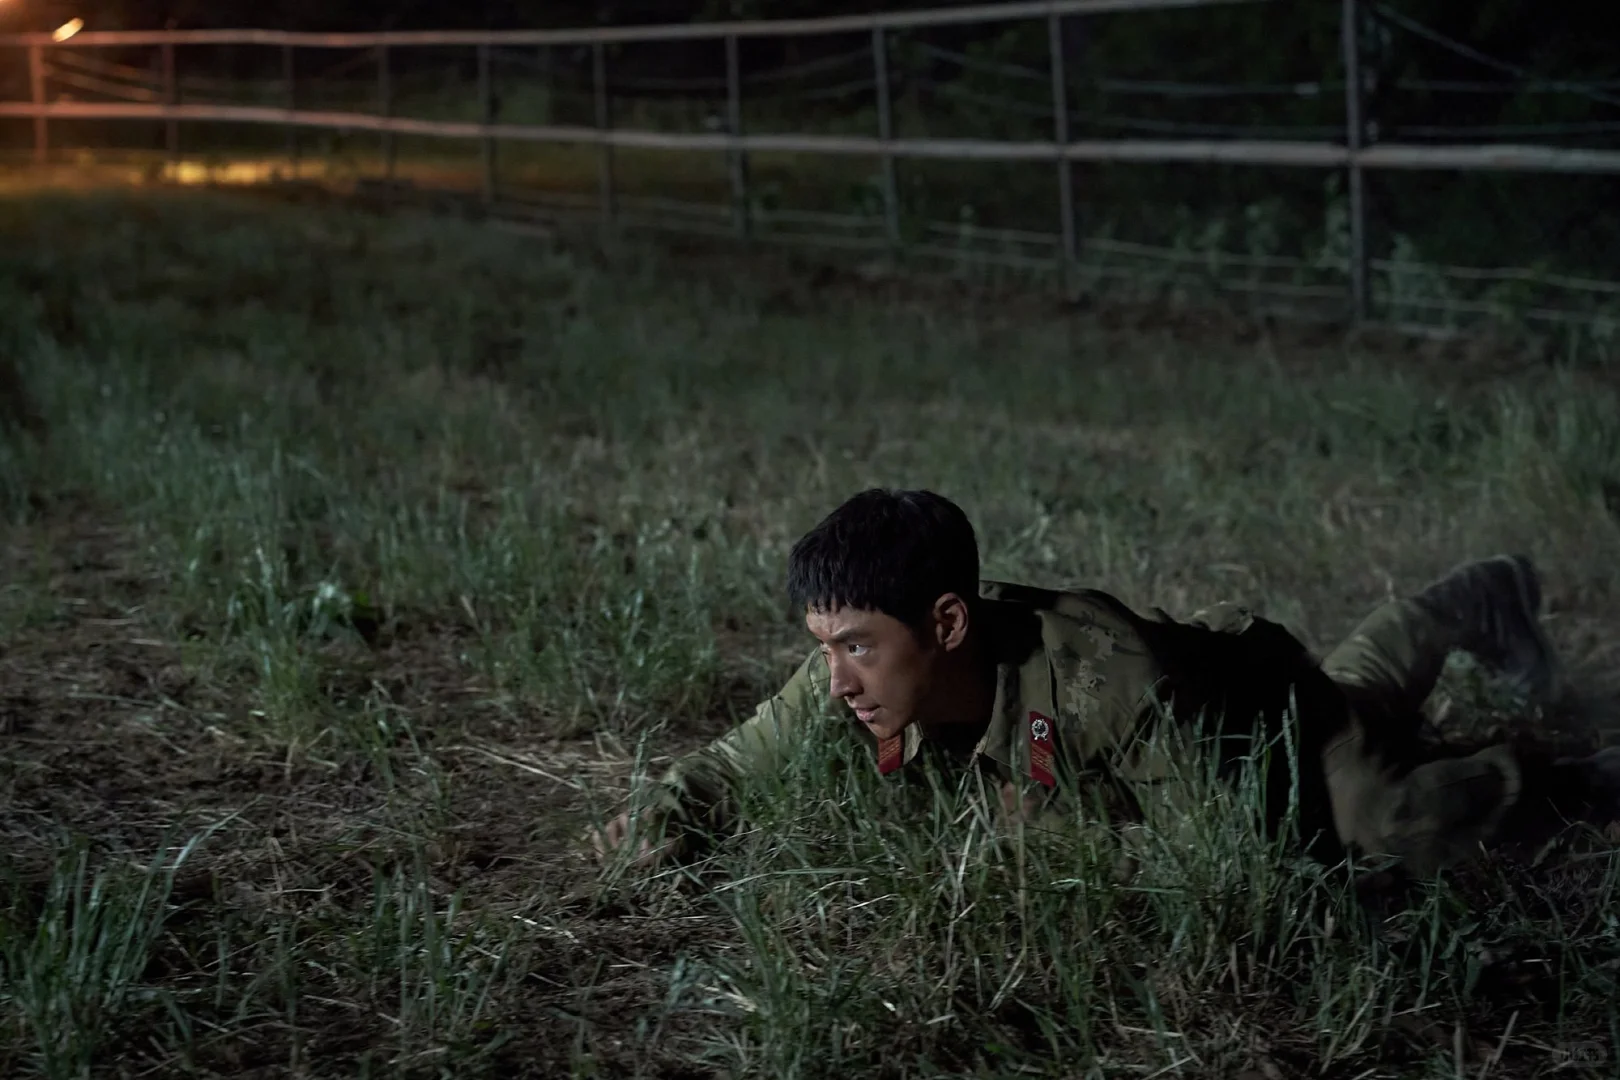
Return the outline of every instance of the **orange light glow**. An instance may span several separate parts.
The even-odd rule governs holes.
[[[77,34],[85,26],[82,18],[75,17],[56,29],[52,34],[53,41],[60,42],[65,41]]]

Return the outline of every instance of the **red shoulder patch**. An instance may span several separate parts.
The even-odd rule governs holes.
[[[1049,789],[1055,787],[1055,777],[1052,770],[1054,757],[1053,740],[1054,733],[1052,720],[1039,712],[1031,710],[1029,714],[1030,732],[1030,776]]]

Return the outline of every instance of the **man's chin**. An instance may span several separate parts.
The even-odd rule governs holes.
[[[905,730],[907,724],[903,722],[897,724],[885,718],[881,718],[866,724],[867,729],[881,742],[899,735]]]

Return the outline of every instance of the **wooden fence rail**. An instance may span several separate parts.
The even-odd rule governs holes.
[[[606,127],[445,121],[342,111],[243,106],[72,101],[37,105],[27,102],[0,102],[0,117],[249,123],[347,131],[364,131],[458,139],[580,144],[639,149],[715,152],[763,152],[1006,162],[1103,162],[1225,164],[1392,170],[1451,170],[1607,174],[1620,173],[1620,151],[1507,144],[1454,145],[1378,144],[1354,150],[1340,144],[1282,140],[1208,139],[1204,140],[1088,139],[1065,142],[935,138],[883,138],[879,136],[703,132],[684,133]]]
[[[62,43],[45,34],[0,35],[0,45],[26,49],[31,100],[0,102],[0,117],[32,118],[36,160],[48,159],[50,119],[162,121],[170,154],[178,154],[180,122],[279,125],[287,131],[289,157],[297,161],[299,129],[379,132],[386,171],[393,176],[395,135],[475,140],[480,144],[484,198],[496,199],[496,147],[500,140],[599,146],[599,210],[605,223],[615,218],[614,149],[621,148],[714,152],[728,155],[733,227],[743,237],[750,232],[749,153],[869,156],[881,161],[885,232],[891,246],[901,240],[895,161],[913,159],[1049,163],[1057,168],[1060,220],[1058,263],[1066,273],[1080,254],[1071,171],[1074,162],[1225,164],[1346,170],[1349,199],[1348,307],[1356,320],[1368,316],[1369,292],[1363,176],[1366,170],[1491,170],[1577,174],[1620,174],[1620,151],[1506,144],[1431,145],[1366,142],[1361,104],[1359,0],[1340,0],[1346,114],[1343,142],[1242,139],[1072,139],[1069,128],[1062,31],[1064,18],[1094,14],[1266,2],[1262,0],[1045,0],[824,18],[556,30],[310,34],[264,30],[190,30],[82,32]],[[1031,141],[896,137],[888,75],[888,34],[892,30],[1045,19],[1051,41],[1052,139]],[[874,135],[751,134],[744,131],[738,41],[745,37],[790,37],[835,33],[869,34],[878,126]],[[724,128],[700,133],[676,133],[615,127],[607,80],[607,46],[615,43],[720,40],[726,45]],[[595,113],[593,126],[503,123],[496,116],[491,85],[491,50],[499,46],[589,45]],[[174,62],[176,46],[255,45],[282,49],[285,108],[179,101]],[[393,48],[467,46],[478,51],[478,122],[418,119],[395,114],[390,59]],[[161,86],[133,101],[47,101],[47,55],[62,50],[152,45],[161,49]],[[299,48],[370,50],[376,65],[376,112],[303,108],[296,95],[295,49]]]
[[[477,31],[399,31],[320,33],[244,29],[125,31],[82,31],[63,44],[75,46],[254,45],[349,49],[400,47],[581,45],[713,40],[729,37],[794,37],[1019,21],[1040,18],[1271,2],[1276,0],[1037,0],[909,11],[812,18],[537,30]],[[54,45],[49,33],[0,36],[0,43]]]

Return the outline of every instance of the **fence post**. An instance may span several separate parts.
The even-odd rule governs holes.
[[[173,43],[165,41],[161,48],[161,57],[164,85],[164,104],[170,106],[178,105],[179,99],[175,62],[175,52]],[[165,124],[166,149],[171,161],[178,161],[179,153],[179,133],[177,120],[170,118]]]
[[[478,45],[478,76],[481,124],[486,126],[481,142],[483,200],[486,205],[493,204],[496,196],[496,142],[486,127],[494,121],[495,107],[492,82],[491,61],[491,46],[487,41]]]
[[[611,110],[606,78],[605,46],[600,42],[595,42],[592,47],[593,53],[593,90],[595,101],[595,118],[597,130],[605,135],[611,128]],[[610,223],[615,216],[614,167],[613,146],[604,138],[600,144],[599,173],[600,205],[603,225]]]
[[[1070,138],[1068,109],[1067,80],[1065,66],[1062,15],[1051,14],[1048,22],[1054,118],[1054,139],[1058,147],[1057,174],[1061,230],[1061,248],[1059,264],[1065,288],[1068,284],[1072,267],[1079,259],[1072,185],[1072,163],[1065,153]]]
[[[740,147],[733,146],[729,154],[734,222],[739,236],[747,240],[751,232],[751,218],[748,190],[748,162],[746,154]],[[743,134],[739,41],[736,35],[728,35],[725,40],[728,97],[727,130],[732,137],[739,137]]]
[[[392,87],[390,67],[390,52],[388,46],[384,44],[377,47],[378,67],[378,112],[383,119],[392,119]],[[391,184],[395,178],[395,143],[392,131],[385,130],[380,133],[380,138],[385,180]]]
[[[296,111],[297,105],[295,59],[293,45],[283,45],[283,72],[285,87],[286,108],[289,113]],[[298,174],[300,166],[300,142],[296,124],[289,122],[286,129],[287,152],[291,169],[295,178]]]
[[[36,44],[29,46],[28,56],[32,104],[41,111],[46,105],[44,56],[43,46]],[[37,166],[47,164],[49,150],[48,121],[43,112],[36,112],[34,119],[34,161]]]
[[[895,160],[888,147],[893,138],[893,122],[885,28],[879,24],[872,30],[872,45],[879,130],[879,138],[885,145],[882,161],[883,190],[886,234],[891,245],[897,249],[900,243],[900,225]]]
[[[1341,33],[1346,85],[1346,145],[1349,156],[1347,171],[1349,206],[1349,265],[1351,314],[1354,323],[1364,322],[1369,314],[1368,275],[1364,181],[1359,155],[1363,145],[1362,92],[1360,68],[1359,20],[1356,0],[1343,0]]]

